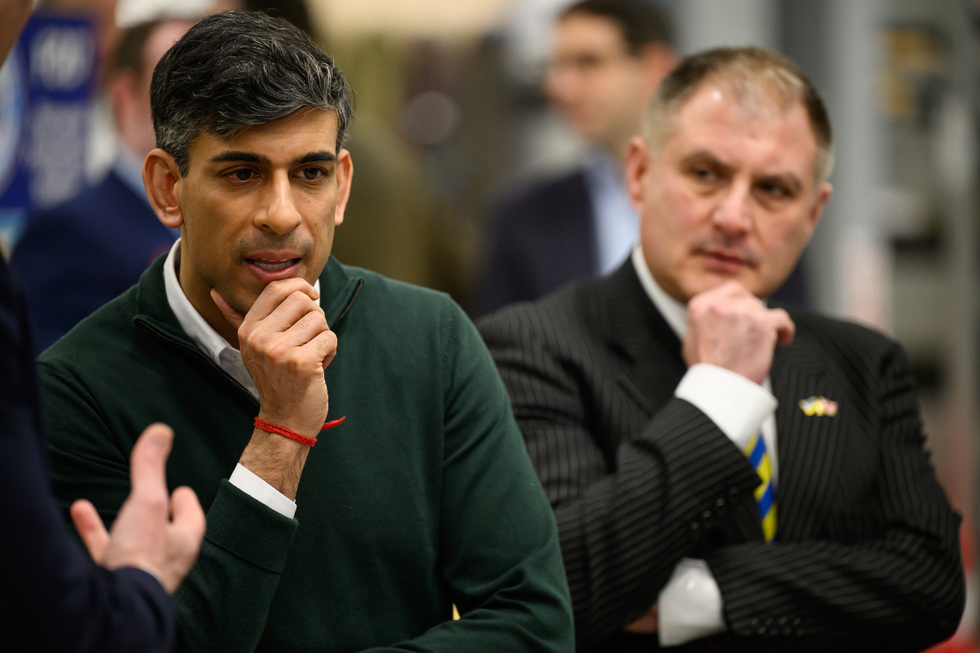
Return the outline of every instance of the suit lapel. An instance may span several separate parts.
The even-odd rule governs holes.
[[[796,341],[789,347],[777,349],[771,375],[773,393],[779,402],[776,417],[779,481],[777,487],[778,517],[777,540],[798,541],[810,538],[815,526],[823,522],[832,503],[837,475],[844,449],[845,430],[841,428],[842,420],[846,419],[848,409],[842,389],[829,377],[822,363],[807,344],[804,335],[798,334]],[[807,416],[800,407],[800,401],[811,397],[824,397],[839,402],[836,416]]]
[[[686,369],[681,354],[681,343],[645,292],[634,270],[631,258],[627,258],[626,262],[605,280],[605,304],[604,327],[609,345],[619,353],[624,363],[618,374],[617,381],[622,389],[649,419],[671,398]]]

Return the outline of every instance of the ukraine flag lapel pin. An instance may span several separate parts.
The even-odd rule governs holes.
[[[799,403],[800,408],[806,416],[825,416],[832,417],[837,414],[838,406],[837,402],[831,400],[824,397],[814,396],[809,398],[800,400]]]

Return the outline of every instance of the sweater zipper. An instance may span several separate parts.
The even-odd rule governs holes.
[[[244,393],[251,400],[258,406],[259,402],[242,384],[231,376],[211,359],[197,348],[180,341],[169,336],[160,331],[141,318],[137,318],[135,321],[159,338],[171,344],[186,350],[207,363]]]

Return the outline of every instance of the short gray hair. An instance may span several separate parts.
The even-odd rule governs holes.
[[[305,33],[284,20],[256,12],[230,11],[209,16],[192,27],[163,57],[154,70],[151,85],[151,107],[157,146],[173,156],[182,177],[188,172],[188,147],[201,132],[224,138],[245,127],[260,125],[284,118],[303,108],[333,110],[338,117],[337,150],[343,146],[353,115],[351,92],[346,80],[331,58],[322,52]]]
[[[833,135],[828,113],[817,90],[803,72],[787,58],[775,52],[753,47],[738,48],[719,48],[698,53],[684,58],[661,83],[647,111],[644,126],[644,135],[654,148],[662,146],[673,132],[676,117],[687,100],[707,81],[715,81],[727,84],[735,91],[740,100],[746,100],[766,92],[775,92],[779,98],[791,102],[799,101],[805,107],[817,146],[814,164],[815,176],[818,181],[826,180],[832,172],[834,161]]]

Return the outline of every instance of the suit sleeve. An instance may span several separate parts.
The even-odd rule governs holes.
[[[177,634],[174,651],[221,651],[225,653],[249,653],[257,647],[298,526],[298,520],[286,518],[223,479],[214,501],[207,509],[207,528],[197,561],[174,595],[177,615]],[[134,426],[132,436],[108,425],[96,400],[83,384],[67,370],[41,364],[48,414],[59,419],[52,427],[50,447],[52,458],[55,493],[65,509],[75,497],[85,496],[91,499],[107,524],[114,520],[129,491],[127,458],[138,428]]]
[[[511,397],[513,409],[533,463],[554,509],[575,613],[576,636],[580,650],[590,649],[650,609],[678,560],[701,547],[703,534],[724,516],[728,506],[746,500],[759,479],[742,454],[705,414],[684,400],[674,398],[650,419],[638,424],[629,437],[610,450],[602,448],[594,433],[604,427],[589,406],[613,399],[587,396],[582,377],[587,374],[511,312],[481,322],[480,329]]]
[[[109,571],[95,565],[69,535],[51,493],[45,456],[36,379],[24,305],[18,293],[13,292],[5,265],[0,257],[0,494],[4,505],[0,557],[7,562],[0,587],[0,630],[4,641],[19,650],[43,651],[114,652],[132,651],[169,652],[173,640],[174,614],[173,604],[158,581],[144,571],[132,568]]]
[[[720,587],[733,646],[762,651],[864,651],[868,650],[919,651],[954,634],[964,608],[965,590],[958,538],[960,518],[951,508],[929,462],[917,404],[904,351],[894,343],[881,360],[873,401],[880,407],[880,434],[877,493],[867,505],[838,512],[829,522],[825,539],[768,546],[754,543],[718,548],[705,556]]]

